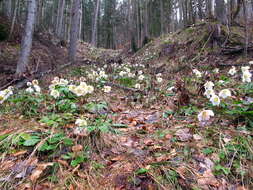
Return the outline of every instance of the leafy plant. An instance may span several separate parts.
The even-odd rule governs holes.
[[[35,116],[40,114],[40,110],[42,105],[41,103],[45,100],[45,96],[44,96],[40,94],[35,95],[24,92],[23,93],[17,94],[10,98],[9,100],[12,104],[11,105],[16,111],[20,111],[23,115],[31,117],[31,116]]]
[[[106,113],[108,109],[108,106],[106,102],[97,102],[99,103],[93,102],[91,102],[89,103],[85,105],[84,104],[84,108],[88,111],[92,113],[101,113],[99,114],[103,113]]]
[[[67,121],[72,121],[73,119],[73,115],[70,113],[65,113],[60,115],[58,114],[51,114],[47,116],[41,117],[43,118],[39,121],[51,127],[57,127],[61,125],[64,125],[69,122]]]
[[[120,84],[127,87],[133,87],[135,83],[135,79],[128,77],[123,77],[118,79]]]
[[[240,122],[241,121],[246,122],[246,125],[249,127],[253,127],[253,103],[250,103],[250,104],[244,101],[236,101],[234,105],[231,110],[226,110],[226,113],[231,116],[233,116],[234,119]]]
[[[40,146],[38,150],[43,152],[48,151],[55,151],[60,145],[69,146],[73,145],[73,140],[67,137],[66,136],[65,134],[61,133],[57,133],[52,136],[53,137],[48,138],[42,146]]]
[[[62,112],[69,112],[73,113],[78,111],[78,107],[72,100],[68,99],[65,99],[57,101],[55,105],[56,105],[57,111]]]
[[[181,115],[190,116],[198,112],[198,108],[195,106],[184,106],[180,108],[179,113]]]

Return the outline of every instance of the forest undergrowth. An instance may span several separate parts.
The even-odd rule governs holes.
[[[196,52],[191,52],[189,48],[185,51],[190,42],[189,38],[181,39],[180,43],[172,40],[173,36],[156,39],[131,57],[126,57],[121,61],[113,62],[113,58],[118,56],[120,52],[111,51],[110,63],[100,61],[102,55],[107,58],[103,51],[80,45],[92,58],[93,64],[78,64],[39,79],[33,79],[26,83],[23,89],[9,87],[0,92],[0,183],[1,189],[111,189],[147,190],[162,189],[189,189],[198,190],[213,189],[221,190],[225,189],[248,190],[253,188],[252,174],[253,170],[252,130],[253,126],[253,103],[252,66],[253,62],[248,59],[243,60],[238,56],[231,58],[211,55],[207,58],[209,52],[204,50],[207,44],[191,43],[193,46],[199,44]],[[193,29],[190,28],[182,34],[189,33],[195,37]],[[224,60],[230,64],[224,67]],[[204,42],[209,39],[203,36]],[[216,63],[210,65],[212,59]]]

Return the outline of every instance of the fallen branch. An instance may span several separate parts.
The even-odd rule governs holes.
[[[216,63],[216,66],[220,67],[218,66],[223,67],[227,67],[236,66],[240,67],[241,66],[245,66],[249,64],[243,63],[239,63],[241,64],[235,63],[228,64],[220,63]]]
[[[245,51],[245,47],[240,47],[240,46],[238,47],[224,47],[221,51],[222,54],[227,55],[232,54],[243,53],[241,52]],[[248,46],[247,48],[247,52],[249,51],[253,51],[253,46]]]

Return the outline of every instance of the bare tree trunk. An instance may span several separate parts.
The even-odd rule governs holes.
[[[206,0],[206,8],[207,16],[209,19],[213,18],[213,0]]]
[[[245,24],[245,55],[246,59],[248,55],[248,32],[249,34],[248,29],[248,16],[246,4],[245,0],[242,0],[243,8],[243,12]]]
[[[28,5],[28,11],[26,24],[25,29],[25,33],[24,33],[21,45],[21,50],[19,59],[17,65],[16,72],[16,76],[20,76],[26,71],[29,61],[30,51],[31,53],[32,42],[34,27],[35,22],[36,6],[36,1],[38,0],[29,0]]]
[[[142,47],[141,46],[141,20],[140,5],[140,1],[137,1],[137,5],[136,9],[137,13],[137,21],[136,23],[137,27],[136,25],[137,33],[137,40],[138,48]]]
[[[202,0],[198,0],[198,5],[197,3],[198,11],[198,15],[200,20],[204,19],[203,18],[203,9],[202,11],[203,5],[203,1]]]
[[[11,29],[9,34],[9,38],[10,38],[13,32],[16,20],[17,12],[19,1],[20,0],[16,0],[15,4],[14,13],[12,20]]]
[[[149,38],[148,23],[148,0],[145,0],[144,5],[145,6],[144,9],[144,38]]]
[[[215,10],[216,14],[216,17],[218,20],[219,21],[223,24],[226,24],[227,22],[226,13],[226,9],[224,0],[215,0],[216,6]]]
[[[62,39],[63,37],[62,33],[63,33],[62,27],[63,25],[64,7],[65,9],[65,0],[59,0],[58,9],[57,21],[57,25],[56,34],[58,38]]]
[[[97,0],[96,5],[95,15],[93,28],[92,29],[92,39],[91,43],[93,47],[94,45],[96,48],[97,44],[97,29],[98,17],[100,5],[100,0]]]
[[[79,22],[78,33],[78,40],[80,40],[81,39],[82,25],[84,22],[81,22],[86,18],[82,18],[84,17],[83,10],[84,12],[83,5],[83,1],[81,0],[80,3],[80,7],[79,12],[80,10],[79,16],[80,14],[79,18]]]
[[[5,14],[10,20],[12,13],[12,1],[10,0],[5,0]]]
[[[72,11],[71,16],[72,14],[71,23],[70,39],[69,52],[69,60],[70,62],[74,62],[76,57],[77,47],[79,26],[80,14],[80,0],[74,0],[73,3],[72,7]]]
[[[243,2],[243,0],[237,0],[237,6],[234,12],[233,10],[231,14],[232,14],[231,22],[233,23],[238,15],[239,15]]]
[[[164,4],[163,0],[160,0],[160,17],[161,29],[161,33],[163,36],[164,32]]]
[[[43,29],[43,21],[44,15],[44,11],[43,7],[44,9],[44,4],[43,0],[39,0],[38,3],[38,14],[37,12],[38,17],[37,15],[36,27],[35,31],[37,31],[41,29],[42,27]]]

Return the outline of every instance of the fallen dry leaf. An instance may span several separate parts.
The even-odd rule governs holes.
[[[190,134],[190,130],[187,128],[185,128],[183,129],[176,130],[178,131],[174,134],[182,141],[187,141],[192,138],[192,134]]]
[[[117,161],[121,161],[126,159],[124,155],[119,155],[115,157],[110,160],[116,162]]]
[[[41,175],[45,169],[49,166],[53,166],[53,163],[46,163],[42,164],[38,164],[36,169],[35,169],[30,177],[30,178],[33,183],[37,181],[37,180]]]
[[[81,145],[76,145],[72,147],[72,151],[75,152],[79,152],[83,150],[83,146]]]
[[[22,150],[20,151],[19,151],[13,154],[13,156],[16,156],[14,157],[22,155],[28,152],[26,151],[28,150]]]
[[[217,187],[221,184],[219,182],[215,177],[210,169],[209,169],[204,172],[204,173],[197,181],[200,186],[204,186],[209,185],[216,187]]]
[[[200,135],[196,134],[193,135],[194,140],[202,140],[202,137]]]
[[[68,167],[69,165],[67,162],[67,161],[59,159],[58,158],[57,162],[64,166]]]
[[[167,134],[166,136],[165,134],[165,139],[169,140],[172,139],[173,136],[171,134]]]

